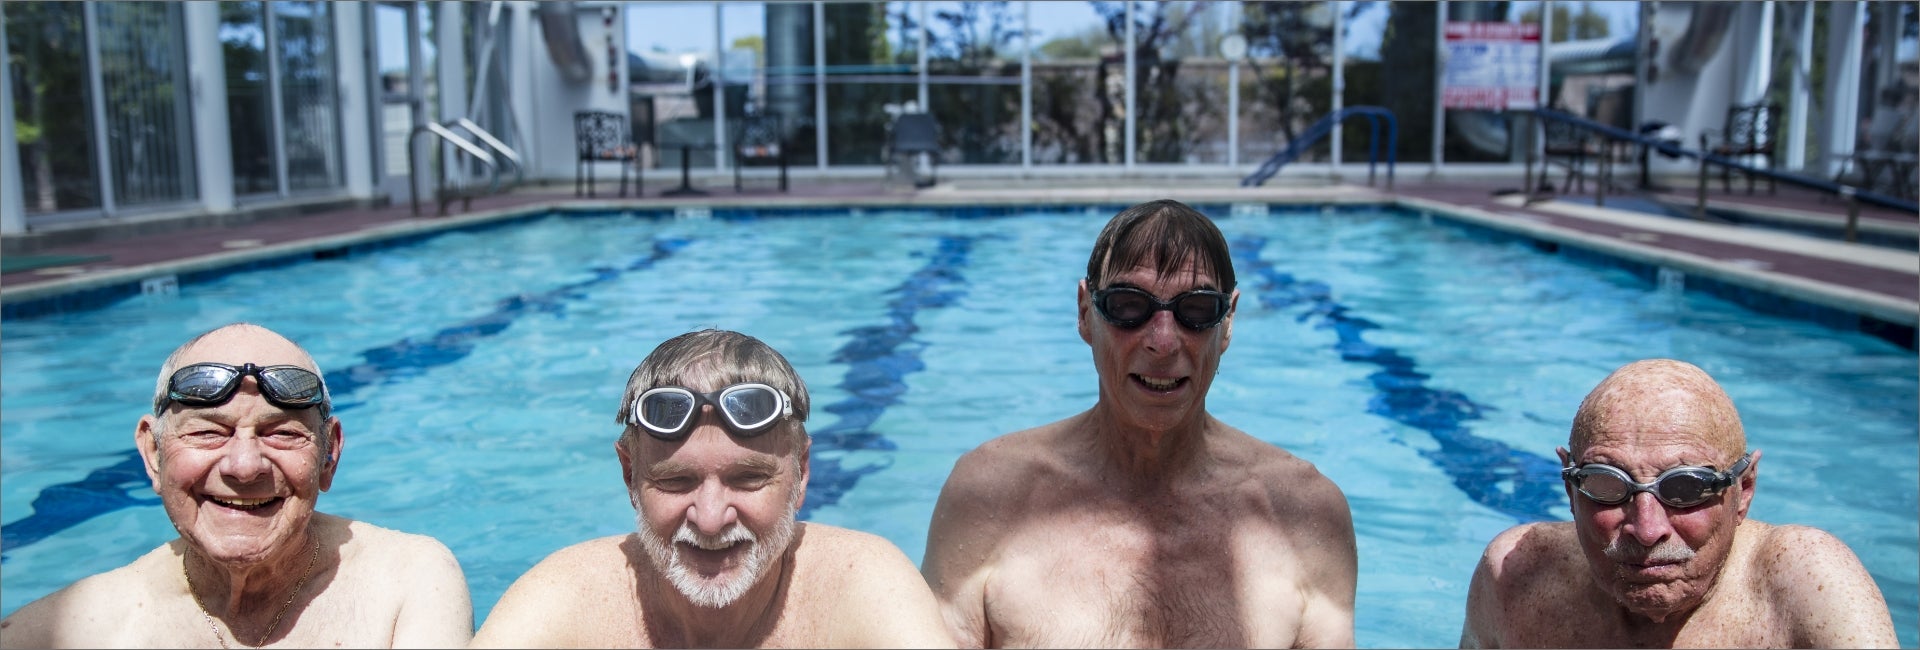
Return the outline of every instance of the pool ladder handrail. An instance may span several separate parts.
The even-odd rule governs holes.
[[[417,181],[413,176],[419,169],[417,149],[414,145],[421,134],[430,134],[453,145],[461,153],[470,156],[488,169],[490,181],[486,194],[495,194],[501,190],[499,163],[494,155],[442,124],[432,122],[415,127],[408,140],[409,169],[410,173],[409,188],[413,215],[420,216],[420,208]],[[516,183],[524,180],[524,164],[516,152],[477,124],[466,118],[461,118],[450,123],[466,131],[499,154],[499,158],[513,165],[516,173]],[[457,198],[462,201],[463,210],[470,209],[471,199],[477,192],[460,190],[448,193],[446,173],[439,173],[437,195],[439,203],[438,216],[446,216],[448,204]]]
[[[1359,115],[1366,117],[1370,126],[1368,156],[1369,173],[1368,185],[1373,186],[1380,146],[1380,128],[1383,120],[1387,130],[1386,140],[1387,190],[1392,191],[1397,153],[1397,120],[1390,110],[1377,106],[1352,106],[1335,111],[1311,125],[1303,134],[1292,139],[1282,151],[1276,153],[1239,183],[1244,187],[1259,186],[1273,176],[1287,163],[1292,162],[1320,140],[1328,136],[1334,126],[1349,117]]]

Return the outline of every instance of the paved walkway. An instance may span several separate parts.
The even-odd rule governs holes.
[[[508,195],[475,200],[471,209],[448,217],[413,217],[407,204],[368,209],[347,209],[154,234],[122,234],[110,225],[101,226],[94,240],[33,251],[37,256],[65,256],[69,264],[0,274],[0,301],[14,303],[133,281],[157,274],[186,272],[305,250],[318,250],[405,234],[446,229],[552,207],[622,208],[871,205],[1121,204],[1166,197],[1196,202],[1357,203],[1392,201],[1435,210],[1480,225],[1668,267],[1908,327],[1920,324],[1920,256],[1911,248],[1885,248],[1753,227],[1617,210],[1628,197],[1609,196],[1610,207],[1596,208],[1591,194],[1530,202],[1498,189],[1504,183],[1453,180],[1400,182],[1392,193],[1351,184],[1240,188],[1231,179],[1137,178],[1107,183],[1094,179],[994,179],[961,177],[921,191],[872,181],[794,179],[791,193],[773,192],[762,179],[742,193],[732,191],[730,179],[711,178],[708,196],[664,198],[655,193],[642,198],[620,199],[602,191],[597,199],[576,199],[568,188],[527,188]],[[1710,192],[1710,208],[1762,215],[1790,227],[1838,230],[1846,220],[1847,207],[1832,198],[1783,187],[1775,195]],[[1894,238],[1911,238],[1920,232],[1920,216],[1870,206],[1859,209],[1862,232]],[[1691,207],[1692,195],[1655,195],[1636,199]]]

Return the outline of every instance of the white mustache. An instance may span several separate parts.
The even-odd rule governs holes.
[[[1651,548],[1642,546],[1623,536],[1617,538],[1603,549],[1603,553],[1614,562],[1635,564],[1687,562],[1693,558],[1697,552],[1678,539],[1670,538]]]
[[[709,536],[697,532],[689,522],[683,521],[672,541],[676,543],[686,543],[705,550],[722,550],[730,547],[739,542],[756,543],[758,539],[746,527],[735,522],[717,534]]]

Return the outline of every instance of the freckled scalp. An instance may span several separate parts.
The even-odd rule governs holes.
[[[1668,359],[1650,359],[1630,363],[1616,370],[1596,386],[1583,401],[1573,421],[1568,446],[1575,456],[1579,455],[1596,436],[1624,432],[1668,431],[1677,430],[1699,436],[1730,460],[1745,450],[1744,430],[1731,398],[1705,371],[1689,363]]]

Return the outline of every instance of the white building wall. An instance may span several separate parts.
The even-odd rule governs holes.
[[[516,57],[529,63],[524,85],[513,90],[527,95],[531,105],[523,114],[529,124],[528,178],[572,182],[575,171],[575,148],[573,132],[573,112],[581,110],[599,110],[628,115],[626,49],[624,38],[624,12],[617,3],[597,2],[539,2],[540,10],[571,10],[592,67],[592,73],[584,83],[565,80],[552,61],[544,33],[538,27],[536,18],[529,15],[529,38],[522,40],[527,49]],[[607,54],[609,36],[618,55],[609,62]],[[603,11],[613,10],[611,29],[607,26]],[[616,82],[609,87],[609,69],[614,73]]]
[[[235,207],[234,183],[224,60],[219,34],[220,20],[218,3],[207,1],[184,2],[183,11],[190,83],[189,99],[193,124],[198,184],[202,205],[210,213],[232,212]]]
[[[334,24],[337,84],[342,138],[345,190],[349,196],[361,199],[373,198],[376,181],[372,147],[377,135],[372,132],[369,103],[374,81],[369,78],[368,67],[372,52],[366,41],[366,17],[371,8],[367,2],[343,2],[334,5]]]

